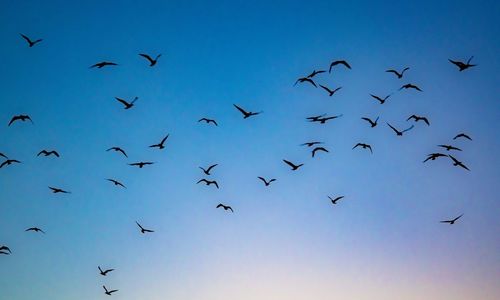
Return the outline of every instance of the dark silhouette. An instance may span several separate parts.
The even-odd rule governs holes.
[[[42,154],[47,157],[47,156],[54,155],[57,157],[60,157],[59,153],[57,151],[53,150],[51,151],[44,150],[40,151],[37,155],[38,156],[42,155]]]
[[[26,232],[31,231],[36,232],[40,232],[44,234],[46,233],[41,229],[37,227],[32,227],[30,228],[29,228],[25,230]]]
[[[414,125],[413,125],[406,129],[402,131],[400,131],[398,130],[388,123],[387,124],[397,135],[398,136],[403,136],[403,133],[408,131],[414,128]]]
[[[53,191],[51,192],[55,194],[59,193],[63,193],[67,194],[71,193],[71,192],[63,190],[63,189],[51,187],[49,186],[48,188]]]
[[[327,114],[323,114],[321,115],[313,116],[305,118],[307,119],[305,120],[309,120],[311,122],[316,122],[321,118],[325,116]]]
[[[429,127],[430,125],[430,123],[426,117],[418,116],[414,114],[409,117],[408,117],[407,121],[411,120],[409,119],[413,119],[416,121],[414,122],[424,121]]]
[[[113,292],[114,293],[118,291],[117,289],[113,290],[109,290],[108,292],[108,290],[103,284],[104,291],[105,289],[105,294],[111,296]]]
[[[382,98],[378,96],[371,94],[369,95],[380,102],[380,104],[384,104],[385,102],[391,95],[387,95],[386,97]]]
[[[453,225],[457,220],[463,216],[463,214],[461,214],[461,215],[451,220],[448,220],[440,221],[440,223],[447,223],[451,225]]]
[[[95,67],[99,68],[99,69],[104,67],[107,66],[118,66],[118,64],[112,62],[108,62],[105,61],[101,62],[100,62],[93,65],[88,68],[95,68]]]
[[[397,71],[393,69],[386,70],[385,72],[393,73],[399,78],[397,79],[401,79],[406,71],[409,70],[409,67],[407,67],[403,69],[400,73]]]
[[[417,86],[410,83],[404,85],[398,90],[407,89],[414,89],[421,92],[423,91]]]
[[[106,274],[115,270],[113,269],[108,269],[104,271],[102,270],[100,266],[98,266],[98,267],[100,274],[100,275],[104,276],[108,275]]]
[[[114,146],[116,147],[112,147],[106,150],[106,151],[110,151],[113,150],[117,152],[121,152],[124,156],[128,158],[128,156],[124,150],[122,148],[118,147]]]
[[[449,156],[441,153],[430,153],[432,154],[428,154],[427,158],[423,161],[424,163],[428,161],[429,160],[435,160],[439,157],[445,157]]]
[[[338,201],[344,198],[344,196],[339,196],[335,198],[333,198],[329,196],[327,197],[331,200],[332,204],[337,204],[337,200]]]
[[[462,137],[472,141],[472,138],[468,135],[464,133],[460,133],[458,134],[452,139],[455,140]]]
[[[2,153],[0,153],[0,157],[2,157],[6,159],[8,159],[8,157]]]
[[[149,233],[153,233],[154,231],[155,230],[146,229],[143,227],[136,221],[137,226],[140,228],[142,234]]]
[[[274,178],[267,181],[265,178],[258,176],[260,177],[256,177],[259,179],[266,185],[264,186],[268,186],[273,182],[277,180],[275,179]]]
[[[309,121],[310,122],[317,122],[321,124],[325,124],[327,121],[335,119],[343,116],[343,114],[339,114],[341,115],[326,117],[321,117],[313,119],[307,118]]]
[[[138,54],[141,56],[147,59],[150,63],[149,67],[150,66],[151,67],[155,66],[159,58],[163,54],[158,54],[155,59],[152,59],[152,57],[146,54]]]
[[[364,149],[369,149],[371,153],[373,153],[371,145],[363,143],[358,143],[351,149],[354,149],[358,147],[358,146],[363,148]]]
[[[314,141],[312,142],[307,142],[300,145],[303,146],[311,147],[318,144],[323,144],[323,142]]]
[[[438,145],[438,147],[440,147],[444,148],[448,151],[454,150],[458,151],[462,151],[461,149],[451,145]]]
[[[136,167],[142,168],[147,165],[151,165],[155,163],[153,162],[138,162],[134,163],[131,163],[127,165],[134,166],[138,166]]]
[[[19,34],[23,37],[22,38],[26,40],[30,48],[31,47],[32,47],[38,43],[44,40],[42,39],[38,39],[34,41],[33,42],[30,38],[23,34]]]
[[[164,144],[167,139],[168,139],[169,135],[168,133],[161,141],[160,143],[148,146],[151,148],[156,148],[160,149],[160,150],[165,148]]]
[[[12,164],[13,163],[21,163],[20,161],[13,159],[8,159],[5,161],[1,164],[0,163],[0,168],[4,167],[6,164],[7,166]]]
[[[458,166],[463,168],[469,171],[471,170],[461,162],[456,159],[456,158],[451,155],[447,155],[452,159],[453,163],[454,166]]]
[[[122,186],[120,187],[126,188],[122,183],[116,180],[112,179],[105,179],[111,182],[116,186]]]
[[[332,68],[337,65],[343,65],[349,69],[351,69],[351,66],[346,62],[348,61],[342,60],[339,60],[331,62],[329,69],[329,73],[331,73]]]
[[[28,120],[33,124],[34,124],[31,118],[29,117],[31,116],[25,115],[16,115],[15,117],[14,115],[8,124],[9,127],[13,122],[14,122],[19,120],[24,122],[24,121]]]
[[[9,247],[8,247],[4,245],[0,247],[0,254],[4,254],[7,255],[12,254],[12,253]]]
[[[312,158],[313,156],[314,158],[317,151],[329,152],[326,148],[322,147],[315,147],[312,151]]]
[[[217,166],[219,164],[214,164],[210,166],[206,169],[202,168],[204,167],[198,167],[207,175],[211,175],[210,173],[211,169]]]
[[[233,104],[234,107],[243,114],[244,117],[242,118],[246,119],[252,116],[254,116],[262,113],[262,111],[258,112],[248,112],[243,109],[237,105],[235,104]]]
[[[471,56],[467,62],[468,63],[464,63],[460,61],[454,61],[450,59],[448,59],[450,62],[458,67],[460,72],[465,70],[471,67],[473,67],[478,66],[474,64],[470,64],[471,59],[472,61],[473,56]]]
[[[219,204],[215,207],[218,208],[222,207],[225,211],[229,210],[234,213],[234,211],[231,206],[229,206],[219,203],[221,204]]]
[[[212,123],[216,126],[218,126],[217,122],[214,119],[202,118],[197,121],[199,122],[203,121],[208,124]]]
[[[320,71],[313,70],[313,72],[306,77],[308,78],[312,78],[318,74],[327,72],[324,70],[318,70]]]
[[[366,121],[370,123],[371,128],[372,128],[376,127],[378,123],[377,123],[379,119],[379,117],[376,118],[375,121],[372,121],[370,118],[366,117],[362,117],[361,119]]]
[[[135,102],[139,99],[138,97],[134,97],[134,98],[131,102],[127,102],[126,100],[116,97],[115,98],[116,100],[124,105],[124,109],[127,110],[133,107]]]
[[[292,171],[294,171],[298,169],[305,164],[302,164],[296,165],[291,162],[287,160],[283,159],[283,162],[290,166],[292,169]]]
[[[308,82],[313,85],[313,86],[317,88],[317,86],[315,82],[311,79],[307,77],[301,77],[303,78],[298,78],[294,85],[294,87],[297,83],[301,83]]]
[[[336,89],[332,90],[327,87],[320,84],[319,86],[325,90],[326,91],[327,91],[330,97],[334,95],[338,90],[342,89],[342,87],[334,88]]]
[[[217,189],[219,189],[219,185],[218,185],[217,181],[214,180],[212,181],[206,179],[202,179],[197,182],[197,184],[204,182],[203,183],[208,186],[213,184],[214,185],[215,185]]]

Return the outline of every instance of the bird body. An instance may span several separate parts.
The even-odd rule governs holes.
[[[470,169],[460,161],[456,159],[456,158],[451,155],[447,155],[452,159],[453,163],[454,166],[458,166],[463,168],[469,171],[470,171]]]
[[[386,70],[386,72],[393,73],[399,78],[397,79],[401,79],[406,71],[409,70],[409,67],[404,68],[401,72],[399,72],[393,69]]]
[[[113,290],[108,290],[103,284],[104,291],[105,289],[105,294],[109,296],[113,295],[111,294],[116,292],[118,291],[117,289]]]
[[[344,196],[339,196],[335,198],[333,198],[329,196],[327,197],[331,200],[332,204],[337,204],[337,200],[338,201],[344,198]]]
[[[102,61],[104,62],[100,62],[95,64],[89,67],[92,68],[98,68],[100,69],[106,66],[117,66],[118,64],[112,62]]]
[[[163,54],[158,54],[154,60],[151,56],[150,56],[147,54],[139,54],[139,56],[141,56],[147,59],[150,63],[149,67],[150,66],[151,67],[155,66],[159,58]]]
[[[407,89],[414,89],[421,92],[423,91],[417,86],[413,84],[409,83],[404,85],[398,90]]]
[[[231,206],[225,205],[221,203],[220,203],[215,207],[217,208],[221,208],[221,207],[226,211],[230,210],[230,211],[234,213],[234,211]]]
[[[358,143],[351,149],[354,149],[358,147],[362,147],[364,149],[369,149],[371,153],[373,153],[371,145],[363,143]]]
[[[319,86],[324,89],[328,93],[330,97],[334,95],[338,90],[342,89],[342,87],[339,87],[332,90],[329,88],[320,84]]]
[[[387,96],[383,98],[372,94],[370,94],[370,96],[380,102],[380,104],[384,104],[385,102],[391,95],[387,95]]]
[[[40,232],[44,234],[46,233],[41,229],[37,227],[32,227],[25,230],[27,232],[29,231]]]
[[[464,133],[460,133],[458,134],[452,139],[455,140],[462,137],[463,138],[465,138],[472,141],[472,138],[468,135]]]
[[[265,185],[266,186],[268,186],[273,182],[277,180],[273,178],[274,179],[267,180],[264,178],[260,176],[256,178],[260,179]]]
[[[294,85],[294,87],[297,83],[301,83],[308,82],[313,85],[313,86],[317,88],[317,85],[316,84],[311,78],[307,77],[301,77],[303,78],[298,78]]]
[[[439,157],[445,157],[449,156],[441,153],[430,153],[432,154],[428,154],[427,158],[423,161],[424,163],[428,161],[429,160],[434,160],[438,158]]]
[[[426,117],[418,116],[414,114],[409,117],[408,117],[407,121],[410,121],[408,120],[412,119],[416,122],[423,121],[429,126],[430,126],[430,122],[429,121]]]
[[[469,60],[465,63],[460,61],[456,61],[449,59],[448,59],[450,62],[458,67],[460,72],[461,72],[469,68],[477,66],[478,65],[472,64],[470,64],[471,59],[472,61],[473,56],[469,58]]]
[[[262,111],[260,112],[248,112],[246,111],[242,108],[235,104],[233,104],[234,107],[243,114],[244,117],[242,118],[246,119],[252,116],[254,116],[262,113]]]
[[[136,221],[137,226],[140,228],[142,234],[148,233],[152,233],[155,231],[153,230],[147,229],[145,228],[140,224]]]
[[[114,146],[116,147],[112,147],[106,150],[106,151],[110,151],[112,150],[117,152],[121,152],[124,156],[128,158],[128,155],[126,153],[122,148],[118,147]]]
[[[386,124],[395,132],[397,136],[403,136],[403,133],[408,131],[414,128],[414,125],[413,125],[406,129],[402,131],[400,131],[388,123]]]
[[[114,179],[106,179],[111,182],[116,186],[122,186],[120,187],[126,188],[122,183]]]
[[[38,43],[42,41],[43,41],[43,39],[31,40],[30,38],[23,34],[20,34],[23,39],[25,39],[28,44],[30,48],[37,44]]]
[[[51,151],[44,150],[40,151],[37,155],[38,156],[42,155],[42,154],[47,157],[47,156],[54,155],[57,157],[60,157],[59,153],[57,151],[53,150]]]
[[[55,194],[59,193],[63,193],[67,194],[71,193],[71,192],[63,190],[63,189],[52,187],[49,186],[49,189],[52,190],[53,193]]]
[[[205,185],[209,186],[213,184],[214,185],[215,185],[217,189],[219,189],[219,185],[218,185],[217,181],[214,180],[212,181],[205,179],[200,179],[197,183],[197,184],[201,183],[205,183]]]
[[[34,124],[32,120],[29,115],[16,115],[15,117],[14,115],[8,124],[8,126],[9,126],[16,121],[18,121],[19,120],[24,122],[24,121],[28,120],[33,124]]]
[[[456,221],[464,215],[462,214],[457,217],[451,220],[448,220],[440,221],[440,223],[447,223],[451,225],[455,224]]]
[[[206,169],[202,167],[198,167],[207,175],[211,175],[210,171],[219,164],[214,164],[210,166]]]
[[[138,166],[136,167],[142,168],[147,165],[151,165],[155,163],[153,162],[138,162],[134,163],[131,163],[127,165],[134,166]]]
[[[127,110],[133,107],[135,102],[139,99],[138,97],[134,97],[134,98],[131,102],[127,102],[127,101],[121,98],[115,97],[116,100],[124,105],[124,109]]]
[[[113,269],[108,269],[103,271],[99,265],[98,267],[100,274],[100,275],[104,276],[108,275],[106,274],[115,270]]]
[[[208,124],[212,123],[216,126],[218,126],[217,122],[215,122],[217,121],[213,119],[209,119],[204,117],[204,118],[199,119],[198,122],[202,122],[203,121]]]
[[[167,139],[169,138],[169,134],[167,134],[160,142],[160,143],[148,146],[151,148],[156,148],[160,149],[160,150],[165,148],[164,144]]]
[[[372,128],[376,127],[378,123],[377,123],[379,119],[379,117],[376,118],[375,121],[372,121],[370,118],[366,117],[362,117],[361,119],[366,121],[370,123],[371,128]]]
[[[343,60],[338,60],[331,62],[329,69],[329,73],[331,73],[333,67],[339,65],[344,65],[346,68],[351,69],[351,67],[348,63],[347,61]]]
[[[312,158],[313,156],[314,158],[317,151],[329,152],[326,148],[322,147],[315,147],[312,151]]]
[[[0,168],[1,168],[7,165],[7,166],[12,164],[13,163],[21,163],[20,161],[13,159],[9,159],[5,160],[1,165],[0,163]]]

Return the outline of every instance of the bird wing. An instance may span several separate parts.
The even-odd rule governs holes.
[[[393,69],[389,69],[389,70],[384,71],[386,72],[393,73],[397,75],[398,76],[400,76],[399,72],[397,72],[397,71]]]
[[[408,128],[402,131],[403,132],[409,131],[410,130],[414,128],[414,125],[413,125]]]
[[[214,164],[210,166],[209,167],[207,170],[207,172],[210,172],[210,170],[218,165],[219,164]]]
[[[234,107],[239,110],[242,114],[246,115],[249,113],[247,112],[243,109],[237,105],[235,104],[233,104]]]
[[[145,54],[138,54],[141,56],[145,58],[151,63],[155,62],[154,61],[149,55]]]
[[[160,144],[162,144],[168,139],[169,135],[168,133],[162,140]]]
[[[116,97],[114,98],[121,103],[126,106],[128,106],[131,104],[126,101],[120,98]]]
[[[391,129],[397,133],[399,133],[399,131],[388,123],[387,124]]]
[[[293,168],[297,166],[295,165],[291,162],[287,160],[285,160],[283,159],[284,162]]]
[[[320,84],[318,85],[329,93],[333,92],[327,87]]]

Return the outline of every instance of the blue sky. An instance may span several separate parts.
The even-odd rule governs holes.
[[[177,2],[89,1],[77,4],[60,1],[0,2],[1,71],[0,126],[0,152],[23,162],[0,169],[0,245],[8,245],[14,254],[0,257],[0,299],[98,299],[106,297],[101,285],[120,290],[112,297],[121,299],[370,299],[499,299],[500,267],[498,160],[499,78],[498,4],[493,1],[465,2],[352,1],[336,3],[332,1],[265,1]],[[292,85],[297,78],[326,67],[334,59],[347,59],[353,70],[338,68],[331,74],[318,75],[317,82],[342,88],[333,98],[307,84]],[[422,160],[442,143],[451,143],[465,150],[455,155],[471,168],[471,173],[455,167],[446,159],[423,164]],[[401,139],[385,125],[386,121],[404,129],[411,113],[429,117],[431,127],[419,123]],[[198,167],[218,163],[211,176],[219,182],[221,189],[194,184],[204,175]],[[310,150],[298,145],[309,140],[321,140],[330,152],[311,159]],[[322,113],[344,115],[322,126],[305,122],[305,117]],[[447,59],[467,60],[472,54],[478,66],[460,73]],[[113,97],[131,98],[139,96],[136,106],[126,112]],[[12,115],[28,113],[36,124],[20,123],[7,126]],[[243,121],[232,103],[263,114]],[[138,53],[164,54],[152,69]],[[403,80],[384,72],[387,68],[399,68],[410,67]],[[118,62],[117,68],[89,69],[92,64],[105,60]],[[35,157],[43,148],[58,150],[62,158]],[[403,83],[416,83],[424,92],[396,91]],[[376,103],[368,94],[393,94],[384,106]],[[163,151],[147,148],[169,133],[170,137]],[[358,141],[373,144],[374,153],[351,149]],[[285,159],[306,164],[293,173],[280,160]],[[372,129],[359,118],[380,116],[380,125]],[[155,161],[153,166],[137,169],[126,165],[139,160]],[[125,148],[130,159],[104,150],[116,145]],[[44,41],[29,49],[19,33]],[[47,185],[70,189],[70,195],[52,195]],[[104,178],[117,178],[127,186],[126,191],[110,185]],[[203,116],[217,119],[218,128],[196,122]],[[463,217],[452,227],[438,222],[463,213]],[[135,225],[136,220],[156,233],[142,236]],[[117,269],[105,278],[98,274],[97,265]],[[23,230],[34,225],[43,228],[47,235],[27,233]],[[234,215],[214,208],[219,202],[233,206]],[[266,189],[256,176],[278,178]],[[458,132],[467,132],[474,140],[451,140]],[[335,207],[326,196],[346,195]]]

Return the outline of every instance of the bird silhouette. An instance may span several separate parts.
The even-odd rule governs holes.
[[[308,120],[311,122],[316,122],[320,119],[326,115],[327,114],[322,114],[320,115],[308,117],[305,119]]]
[[[115,97],[116,100],[124,105],[124,109],[127,110],[133,107],[135,102],[139,99],[138,97],[134,97],[134,98],[131,102],[127,102],[127,101],[121,98]]]
[[[397,136],[403,136],[403,133],[408,131],[414,128],[414,125],[413,125],[406,129],[402,131],[400,131],[398,130],[388,123],[386,124],[395,132]]]
[[[63,189],[52,187],[49,186],[48,188],[53,191],[51,192],[55,194],[59,193],[63,193],[67,194],[71,193],[71,192],[63,190]]]
[[[453,163],[454,166],[458,166],[463,168],[469,171],[471,170],[461,162],[451,155],[447,155],[452,159]]]
[[[455,140],[462,137],[463,138],[465,138],[472,141],[472,138],[468,135],[464,133],[460,133],[458,134],[452,139]]]
[[[20,161],[13,159],[9,159],[5,160],[1,165],[0,163],[0,168],[1,168],[7,165],[7,166],[12,164],[13,163],[21,163]]]
[[[344,196],[339,196],[335,198],[333,198],[329,196],[327,197],[331,200],[332,204],[337,204],[337,200],[338,201],[344,198]]]
[[[202,167],[198,167],[207,175],[211,175],[210,171],[219,164],[214,164],[210,166],[206,169]]]
[[[290,166],[292,169],[292,171],[296,171],[297,170],[302,166],[305,164],[303,164],[295,165],[295,164],[287,160],[283,159],[283,162]]]
[[[445,157],[449,156],[441,153],[430,153],[432,154],[428,154],[427,158],[423,161],[424,163],[428,161],[429,160],[434,160],[438,158],[439,157]]]
[[[306,118],[310,121],[308,122],[316,122],[321,124],[325,124],[327,121],[335,119],[343,116],[343,114],[340,114],[340,115],[325,117],[321,117],[314,119],[309,119],[312,117]]]
[[[370,118],[366,117],[362,117],[361,119],[366,121],[370,123],[370,125],[372,128],[376,127],[378,123],[377,123],[379,119],[379,117],[376,118],[375,121],[372,121]]]
[[[398,90],[407,89],[414,89],[421,92],[423,91],[417,86],[413,84],[409,83],[404,85]]]
[[[336,89],[332,90],[327,87],[320,84],[319,86],[325,90],[326,91],[327,91],[330,97],[334,95],[338,90],[342,89],[342,87],[334,88]]]
[[[2,254],[7,254],[5,255],[12,254],[11,249],[8,247],[4,245],[2,246],[0,246],[1,255]]]
[[[108,290],[103,284],[104,291],[105,289],[105,294],[109,296],[113,295],[111,294],[116,292],[118,291],[117,289],[113,290],[109,290],[108,292]]]
[[[218,126],[217,122],[215,122],[217,121],[213,119],[209,119],[204,117],[204,118],[199,119],[198,122],[202,122],[203,121],[208,124],[212,123],[216,126]]]
[[[310,78],[306,77],[301,77],[303,78],[298,78],[294,85],[294,87],[297,83],[301,83],[308,82],[313,85],[313,86],[317,88],[317,86],[315,82]]]
[[[34,124],[32,120],[29,115],[16,115],[15,117],[14,115],[8,124],[8,126],[9,126],[16,121],[18,121],[19,120],[24,122],[24,121],[28,120],[33,124]]]
[[[409,67],[404,68],[401,72],[399,72],[393,69],[386,70],[385,72],[393,73],[399,78],[397,79],[401,79],[406,71],[409,70]]]
[[[462,151],[461,149],[451,145],[438,145],[438,147],[444,148],[448,151],[454,150],[458,151]]]
[[[386,101],[391,95],[387,95],[386,97],[382,98],[378,96],[371,94],[369,95],[375,99],[381,103],[379,104],[384,104]]]
[[[151,67],[155,66],[159,58],[163,54],[158,54],[154,60],[151,56],[150,56],[147,54],[139,54],[139,56],[141,56],[147,59],[150,63],[149,67],[150,66]]]
[[[96,67],[100,69],[106,66],[118,66],[118,64],[112,62],[102,61],[104,62],[100,62],[93,65],[88,68],[96,68]]]
[[[314,158],[317,151],[329,152],[326,148],[322,147],[316,147],[312,150],[311,154],[312,152],[312,158],[313,156]]]
[[[471,59],[472,61],[473,56],[471,56],[466,63],[460,61],[456,61],[449,59],[448,59],[450,62],[458,67],[460,72],[465,70],[471,67],[473,67],[478,66],[474,64],[470,64]]]
[[[219,189],[219,185],[218,185],[217,181],[214,180],[212,181],[205,179],[201,179],[196,183],[198,184],[203,182],[204,183],[208,186],[212,185],[212,184],[216,186],[217,189]]]
[[[259,179],[266,185],[264,186],[268,186],[273,182],[277,180],[273,178],[274,179],[266,180],[265,178],[258,176],[260,177],[256,177]]]
[[[252,116],[254,116],[262,113],[262,111],[258,112],[248,112],[246,111],[242,108],[235,104],[233,104],[234,107],[243,114],[244,117],[242,118],[246,119]]]
[[[311,142],[307,142],[300,145],[300,146],[304,146],[311,147],[315,145],[322,144],[324,143],[322,142],[315,141]]]
[[[47,157],[47,156],[54,155],[57,157],[60,157],[59,153],[57,151],[53,150],[51,151],[44,150],[40,151],[37,155],[38,156],[42,155],[42,154]]]
[[[351,149],[354,149],[358,147],[362,147],[364,149],[369,149],[371,153],[373,153],[371,145],[363,143],[358,143]]]
[[[39,39],[32,41],[30,38],[23,34],[20,34],[22,38],[26,40],[30,48],[31,47],[32,47],[38,43],[42,41],[43,41],[43,39]]]
[[[323,70],[318,70],[320,71],[313,70],[313,72],[306,77],[308,78],[312,78],[318,74],[324,73],[327,71]]]
[[[138,162],[134,163],[131,163],[127,165],[134,166],[138,166],[136,167],[142,168],[147,165],[151,165],[155,163],[153,162]]]
[[[222,207],[225,211],[229,210],[234,213],[234,211],[231,206],[225,205],[221,203],[217,205],[216,208],[220,208]]]
[[[430,122],[429,121],[426,117],[418,116],[414,114],[412,115],[411,116],[407,118],[407,121],[411,120],[409,119],[414,119],[415,121],[416,122],[423,121],[429,126],[430,126]]]
[[[440,221],[440,223],[447,223],[451,225],[453,225],[457,220],[463,216],[463,214],[461,214],[461,215],[451,220],[448,220]]]
[[[112,147],[106,150],[106,151],[110,151],[112,150],[117,152],[121,152],[124,156],[128,158],[128,155],[126,153],[122,148],[114,146],[115,147]]]
[[[339,65],[344,65],[346,68],[351,69],[351,67],[348,63],[347,61],[343,60],[338,60],[331,62],[329,69],[329,73],[331,73],[333,67]]]
[[[111,182],[116,186],[122,186],[120,187],[126,188],[122,183],[116,180],[112,179],[105,179]]]
[[[99,265],[98,268],[98,269],[100,273],[100,275],[104,276],[108,275],[106,274],[115,270],[113,269],[108,269],[103,271]]]
[[[44,234],[46,233],[41,229],[37,227],[32,227],[25,230],[27,232],[29,231],[40,232]]]
[[[137,226],[140,228],[142,234],[149,233],[153,233],[154,231],[155,230],[146,229],[140,224],[136,221]]]
[[[148,146],[151,148],[156,148],[160,149],[160,150],[165,148],[164,144],[167,139],[168,139],[169,135],[168,133],[161,141],[160,143]]]

